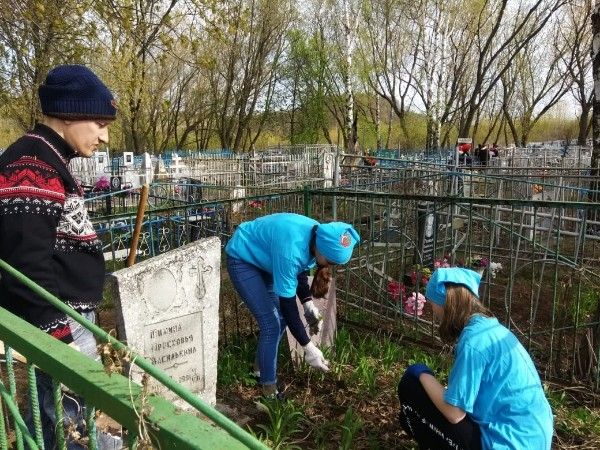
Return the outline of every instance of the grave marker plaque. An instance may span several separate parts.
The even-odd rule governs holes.
[[[434,203],[429,202],[427,203],[419,203],[417,207],[418,244],[418,251],[415,255],[415,263],[429,267],[433,267],[435,256],[435,249],[437,234],[437,220]]]
[[[120,340],[125,340],[130,348],[139,353],[208,403],[214,405],[216,400],[217,354],[218,349],[220,268],[220,240],[213,237],[198,241],[113,273],[109,278],[108,287],[113,290],[117,305],[117,326]],[[185,409],[187,405],[156,382],[151,383],[151,390],[164,396]],[[141,378],[140,370],[134,367],[132,374],[134,381],[139,382]]]

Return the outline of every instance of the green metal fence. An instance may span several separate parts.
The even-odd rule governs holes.
[[[5,449],[9,446],[22,449],[25,442],[29,448],[43,448],[41,424],[35,385],[35,367],[52,376],[54,383],[54,396],[58,423],[62,423],[61,408],[62,384],[83,398],[88,406],[87,417],[88,440],[86,446],[92,449],[98,448],[95,437],[94,408],[100,409],[126,429],[131,448],[197,449],[232,448],[245,448],[262,449],[266,448],[262,443],[239,427],[235,423],[203,401],[139,355],[133,353],[123,344],[73,310],[47,291],[33,282],[0,259],[0,268],[23,283],[43,298],[93,332],[99,342],[109,345],[114,351],[124,355],[134,364],[178,395],[209,421],[200,418],[194,414],[177,411],[174,405],[160,397],[145,391],[144,387],[132,383],[128,378],[116,373],[108,373],[104,366],[43,332],[0,307],[0,339],[4,342],[7,367],[6,384],[0,382],[0,393],[7,409],[0,404],[0,448]],[[27,374],[30,402],[33,406],[33,414],[36,431],[35,436],[30,436],[19,410],[19,406],[24,410],[27,396],[17,389],[18,374]],[[15,361],[13,349],[27,359],[23,366]],[[65,437],[63,433],[57,432],[58,448],[65,448]]]
[[[337,193],[322,191],[312,193],[313,215],[325,218],[332,198],[337,198],[337,218],[353,223],[363,238],[351,263],[338,273],[338,295],[342,317],[380,329],[385,327],[419,339],[427,338],[433,343],[434,331],[430,316],[408,316],[400,296],[390,289],[390,284],[400,285],[408,292],[423,291],[423,273],[436,264],[471,265],[487,261],[488,266],[483,273],[482,300],[528,347],[544,377],[567,381],[579,381],[597,388],[598,384],[600,270],[598,266],[600,251],[597,221],[600,205],[590,203],[441,197],[436,196],[359,193]],[[424,211],[432,212],[436,221],[436,235],[429,253],[434,260],[425,265],[421,234],[426,231],[418,224]],[[490,268],[488,263],[493,263],[496,270]]]
[[[407,315],[401,296],[394,293],[393,285],[400,285],[406,292],[423,291],[423,280],[410,281],[446,257],[448,264],[472,266],[473,261],[492,263],[496,269],[486,268],[483,273],[482,299],[505,324],[515,332],[529,349],[544,376],[561,381],[579,381],[598,389],[599,323],[600,271],[598,264],[600,253],[600,205],[584,202],[386,193],[364,191],[304,189],[277,193],[268,192],[250,197],[232,198],[232,191],[221,187],[222,199],[172,207],[152,208],[146,213],[144,231],[147,240],[137,249],[140,257],[150,256],[205,236],[220,236],[223,246],[238,223],[269,213],[286,211],[308,214],[322,221],[334,219],[350,222],[358,229],[363,239],[349,265],[339,268],[337,285],[340,317],[376,329],[386,327],[431,345],[438,345],[430,316]],[[252,331],[253,322],[232,292],[221,299],[221,338],[226,341],[231,335]],[[435,238],[429,245],[427,252],[423,252],[424,213],[435,218]],[[106,241],[107,248],[122,242],[112,229],[111,240]],[[117,220],[123,216],[115,215],[97,220]]]

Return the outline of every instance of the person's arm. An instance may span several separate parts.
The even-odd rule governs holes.
[[[296,291],[296,293],[302,304],[312,300],[312,297],[308,283],[308,272],[304,271],[297,276],[298,284]]]
[[[419,380],[424,389],[436,407],[451,424],[456,424],[465,418],[466,412],[460,408],[450,404],[445,401],[444,398],[445,389],[434,376],[428,373],[423,373],[419,376]]]
[[[325,359],[323,354],[309,338],[300,319],[296,302],[296,296],[287,298],[285,297],[280,297],[280,309],[283,317],[292,334],[297,341],[303,348],[305,362],[312,367],[327,372],[329,371],[329,362]]]
[[[15,163],[0,174],[0,197],[6,203],[0,221],[0,251],[3,259],[13,267],[56,296],[60,297],[59,283],[52,270],[52,256],[56,239],[58,222],[62,212],[65,193],[62,181],[56,172],[42,161],[37,160],[32,170],[31,165]],[[15,313],[38,327],[53,323],[66,322],[66,316],[13,277],[3,272],[2,283]],[[62,326],[49,330],[50,334],[67,343],[72,341],[69,329]],[[21,184],[20,178],[29,177],[34,181],[34,185],[28,185],[25,178]]]
[[[281,313],[291,333],[299,344],[304,347],[311,341],[300,318],[295,297],[279,297],[279,300]]]

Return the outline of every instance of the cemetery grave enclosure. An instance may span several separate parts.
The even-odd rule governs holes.
[[[257,331],[252,319],[228,282],[226,270],[220,269],[218,379],[215,398],[226,414],[276,444],[306,448],[333,448],[346,441],[348,448],[413,448],[396,423],[397,401],[395,391],[400,372],[411,362],[425,360],[444,377],[450,362],[435,336],[435,328],[427,307],[422,315],[408,313],[404,295],[392,290],[393,283],[402,284],[405,292],[423,291],[423,274],[446,256],[449,264],[469,266],[477,258],[503,265],[494,275],[486,268],[481,299],[514,331],[530,351],[554,395],[553,405],[559,413],[557,448],[599,443],[600,434],[593,431],[600,421],[594,392],[598,389],[597,301],[600,285],[596,263],[600,254],[596,232],[599,207],[587,202],[589,180],[581,160],[537,167],[528,153],[484,168],[448,167],[444,155],[408,159],[387,154],[379,158],[375,167],[363,167],[360,158],[349,158],[327,147],[296,152],[287,163],[282,151],[264,156],[265,162],[210,158],[203,162],[181,159],[182,177],[167,176],[152,184],[137,252],[139,262],[213,236],[220,237],[222,247],[238,223],[273,212],[287,211],[308,214],[320,220],[340,219],[354,224],[363,239],[348,266],[338,268],[336,283],[339,332],[331,352],[332,372],[326,376],[293,365],[283,345],[280,360],[280,379],[293,403],[257,409],[255,382],[248,374]],[[135,187],[91,196],[89,203],[112,272],[121,268],[129,250],[139,195]],[[115,305],[109,301],[100,313],[100,324],[106,329],[119,328]],[[576,425],[571,409],[585,415],[584,425]],[[234,164],[239,172],[221,170]]]

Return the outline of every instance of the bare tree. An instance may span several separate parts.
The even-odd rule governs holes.
[[[400,125],[405,137],[409,137],[406,122],[406,114],[412,104],[412,98],[414,94],[411,88],[416,62],[416,47],[413,40],[416,35],[417,41],[420,37],[415,20],[417,15],[406,0],[373,0],[368,6],[363,9],[365,28],[361,42],[360,50],[362,63],[362,72],[367,78],[370,85],[375,92],[389,104],[391,109],[400,121]]]
[[[317,36],[324,62],[322,84],[325,95],[325,106],[336,122],[342,137],[345,148],[352,152],[358,139],[358,132],[357,123],[358,117],[354,93],[356,82],[356,67],[355,52],[362,0],[315,0],[307,3],[305,14],[311,15],[313,35]],[[332,141],[328,131],[323,130],[328,141]]]
[[[357,38],[357,31],[359,24],[360,12],[360,2],[353,2],[350,0],[342,0],[343,18],[343,25],[345,46],[344,47],[345,61],[343,73],[344,79],[344,86],[346,101],[346,117],[345,122],[346,148],[349,153],[354,153],[357,140],[357,124],[356,115],[354,109],[354,95],[352,75],[354,66],[353,61]]]
[[[466,136],[470,133],[477,111],[503,75],[510,67],[512,61],[531,40],[543,29],[555,12],[568,2],[568,0],[540,0],[519,3],[515,11],[509,11],[509,0],[487,0],[476,14],[474,24],[475,33],[473,37],[475,56],[474,77],[470,84],[469,92],[464,103],[464,110],[459,123],[459,134]]]
[[[167,2],[156,0],[132,2],[121,0],[108,0],[94,3],[95,13],[102,28],[101,32],[105,43],[107,52],[112,57],[106,62],[111,65],[111,77],[115,84],[120,87],[119,98],[120,119],[123,123],[123,130],[125,145],[136,153],[142,153],[151,143],[150,135],[153,126],[144,112],[148,110],[148,102],[163,100],[151,95],[149,75],[152,66],[169,45],[175,33],[173,25],[175,10],[178,0],[171,0]]]
[[[592,123],[593,149],[591,162],[592,170],[592,174],[596,179],[600,175],[598,167],[600,160],[600,1],[594,5],[591,17],[592,23],[592,32],[593,36],[592,45],[592,68],[594,88],[593,113]],[[598,201],[597,195],[594,195],[593,201]],[[596,182],[595,189],[590,189],[593,193],[598,187]]]
[[[512,60],[509,69],[505,72],[503,80],[510,80],[510,85],[505,86],[510,93],[510,97],[504,100],[504,105],[511,103],[513,107],[509,110],[506,106],[504,110],[507,121],[511,124],[511,129],[515,143],[519,146],[526,146],[530,132],[540,118],[558,103],[571,88],[570,78],[565,77],[558,64],[565,58],[566,49],[563,42],[559,40],[557,31],[562,25],[562,20],[555,20],[553,25],[530,40]]]
[[[468,51],[471,37],[464,25],[463,12],[466,6],[463,0],[446,1],[436,0],[424,0],[420,2],[420,9],[417,15],[417,22],[419,26],[419,36],[417,40],[416,69],[412,84],[423,106],[427,121],[427,130],[426,149],[436,149],[440,148],[442,125],[447,123],[455,116],[457,107],[460,103],[459,95],[468,84],[469,75],[473,66],[472,53]]]
[[[80,19],[89,6],[88,2],[80,2],[69,0],[51,0],[44,2],[30,0],[24,1],[0,0],[0,47],[4,50],[0,59],[0,79],[5,88],[6,100],[9,115],[14,118],[22,129],[28,129],[34,125],[39,115],[37,88],[43,81],[46,74],[53,65],[61,63],[86,63],[89,55],[87,42],[94,40],[94,30],[90,23]]]
[[[220,6],[220,18],[213,25],[211,32],[215,37],[211,64],[215,73],[213,87],[220,110],[217,117],[217,128],[222,147],[237,150],[251,146],[256,140],[271,108],[276,86],[280,76],[281,57],[284,51],[286,41],[284,37],[295,15],[293,4],[290,0],[269,1],[265,0],[234,0]],[[256,123],[255,133],[250,132],[257,110],[263,111]]]
[[[591,24],[592,0],[584,0],[580,2],[573,2],[566,9],[563,20],[563,26],[557,30],[567,49],[562,61],[565,74],[571,81],[571,91],[580,108],[580,113],[578,117],[579,127],[577,141],[577,145],[585,145],[587,137],[590,133],[591,127],[591,114],[593,95],[591,75],[592,61],[589,54],[592,40]]]

